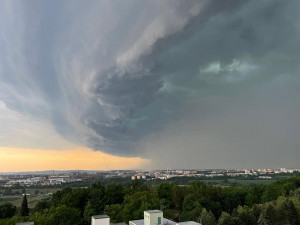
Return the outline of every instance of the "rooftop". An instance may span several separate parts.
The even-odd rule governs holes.
[[[110,223],[110,225],[128,225],[126,223],[122,222],[118,223]]]
[[[176,223],[174,221],[164,218],[163,219],[163,225],[175,225]],[[129,222],[131,222],[135,224],[136,225],[144,225],[144,219],[139,219],[141,220],[133,220]],[[192,224],[190,225],[194,225],[196,224]],[[158,209],[157,211],[159,211]]]
[[[105,215],[94,215],[96,216],[92,216],[92,218],[97,219],[111,218],[109,216]]]
[[[148,213],[150,214],[155,213],[164,213],[162,211],[158,210],[146,210],[148,211],[143,211]]]
[[[135,220],[129,221],[132,223],[136,225],[144,225],[144,219],[139,219],[141,220]]]
[[[199,223],[192,221],[187,221],[183,222],[179,222],[175,225],[201,225]]]

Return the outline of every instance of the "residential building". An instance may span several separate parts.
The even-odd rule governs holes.
[[[144,219],[136,220],[129,221],[129,225],[202,225],[202,224],[192,221],[181,222],[177,223],[171,220],[167,219],[163,217],[163,212],[159,210],[147,210],[149,211],[144,211]],[[97,216],[93,216],[92,218],[91,225],[126,225],[125,223],[121,223],[115,224],[110,223],[110,218],[106,215],[99,215]]]

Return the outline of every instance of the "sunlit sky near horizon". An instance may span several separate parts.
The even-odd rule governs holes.
[[[110,169],[199,168],[260,168],[299,167],[300,163],[300,13],[300,1],[264,0],[230,0],[226,1],[212,0],[66,0],[36,0],[20,1],[2,0],[0,4],[0,172],[15,171],[86,169],[97,170]]]

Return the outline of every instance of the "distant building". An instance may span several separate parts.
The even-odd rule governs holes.
[[[259,179],[272,179],[272,177],[270,176],[259,176]]]
[[[245,170],[245,174],[250,174],[250,171],[246,169]]]

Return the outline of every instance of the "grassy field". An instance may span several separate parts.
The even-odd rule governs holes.
[[[39,196],[27,196],[28,206],[30,208],[34,208],[37,203],[37,202],[41,200],[50,197],[46,195],[41,195]],[[22,203],[22,197],[20,197],[20,198],[12,200],[9,201],[14,205],[18,207],[20,207]]]
[[[277,180],[271,180],[273,179],[267,180],[262,180],[264,179],[256,180],[248,180],[232,179],[227,180],[231,183],[237,183],[239,185],[244,185],[259,184],[264,184],[266,185],[276,181]]]
[[[43,199],[48,198],[50,197],[52,193],[54,193],[58,190],[60,189],[56,188],[48,188],[46,189],[25,189],[26,193],[31,195],[26,196],[28,197],[27,198],[29,208],[34,208],[38,201],[39,201]],[[4,196],[0,196],[0,203],[3,202],[9,202],[18,207],[20,207],[23,199],[22,194],[19,193],[22,193],[23,189],[14,189],[13,188],[12,193],[16,195]]]
[[[208,180],[199,180],[201,181],[211,185],[215,184],[219,185],[223,185],[227,186],[226,184],[230,185],[234,184],[247,186],[253,184],[269,184],[276,181],[277,180],[272,179],[268,180],[256,180],[244,179],[246,180],[238,179],[227,179],[226,181],[221,179],[218,180],[214,179],[210,179]]]

